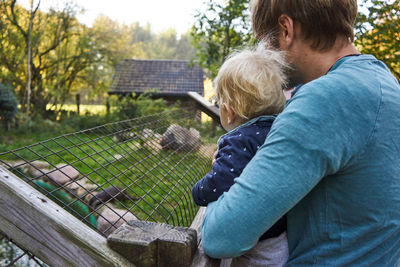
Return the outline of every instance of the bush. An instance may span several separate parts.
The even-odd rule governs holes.
[[[24,117],[20,120],[18,131],[19,132],[32,132],[53,133],[57,133],[60,131],[61,127],[59,123],[55,121],[47,119],[44,119],[39,115],[35,117],[36,118],[22,116]]]
[[[0,85],[0,119],[3,123],[7,130],[10,130],[12,120],[14,119],[17,113],[18,109],[18,102],[16,97],[12,89],[8,86],[1,84]]]
[[[64,130],[64,132],[73,132],[77,131],[84,130],[91,128],[111,122],[118,120],[113,116],[105,116],[96,114],[86,113],[83,115],[79,115],[74,112],[69,112],[65,115],[61,116],[60,122],[62,127]]]
[[[156,99],[152,99],[151,94],[154,92],[150,91],[149,92],[142,94],[137,97],[133,92],[132,94],[117,98],[111,98],[111,103],[115,108],[114,115],[120,120],[132,119],[132,118],[145,116],[158,113],[176,108],[179,104],[172,106],[167,106],[167,101],[161,98]]]
[[[113,113],[121,120],[129,119],[130,118],[135,117],[137,111],[137,107],[136,98],[135,100],[136,95],[134,94],[130,94],[132,95],[127,95],[123,97],[114,98],[116,97],[111,98],[111,105],[115,107],[115,111]]]

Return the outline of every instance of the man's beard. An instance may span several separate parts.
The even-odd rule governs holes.
[[[304,82],[300,75],[298,71],[294,66],[290,65],[291,68],[290,69],[286,69],[285,74],[286,72],[287,78],[286,89],[294,88],[295,87],[303,83],[305,83]]]
[[[303,83],[303,79],[302,79],[300,74],[296,67],[291,63],[289,59],[285,55],[288,65],[289,63],[289,67],[285,69],[285,73],[287,77],[286,88],[283,89],[290,89],[295,87]],[[278,30],[273,30],[267,34],[261,41],[264,45],[266,48],[281,51],[286,52],[281,49],[280,44],[278,38],[278,34],[279,34]]]

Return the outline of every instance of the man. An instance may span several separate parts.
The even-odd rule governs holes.
[[[287,212],[289,251],[287,266],[395,266],[400,263],[400,85],[383,63],[370,55],[361,55],[353,45],[353,26],[357,11],[357,0],[253,0],[251,7],[254,33],[259,40],[273,35],[275,46],[284,51],[293,71],[292,78],[303,85],[296,93],[276,120],[265,142],[232,187],[215,202],[209,204],[202,229],[203,246],[207,254],[215,258],[237,257],[256,245],[258,237]]]

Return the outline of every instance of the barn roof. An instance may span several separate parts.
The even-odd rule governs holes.
[[[185,95],[190,91],[198,92],[200,95],[204,95],[204,74],[202,68],[196,64],[192,64],[188,61],[180,60],[140,60],[126,59],[117,67],[109,93],[129,93],[134,92],[139,94],[147,91],[151,89],[156,89],[160,94],[167,95]]]

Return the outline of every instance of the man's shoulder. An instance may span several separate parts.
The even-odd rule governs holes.
[[[361,56],[354,59],[345,61],[335,64],[333,68],[326,74],[302,86],[296,93],[290,102],[297,98],[309,99],[310,104],[321,105],[326,105],[330,106],[348,103],[352,106],[356,104],[360,105],[373,106],[379,103],[381,95],[381,87],[382,81],[387,80],[392,75],[387,71],[386,67],[373,57],[365,57]]]

